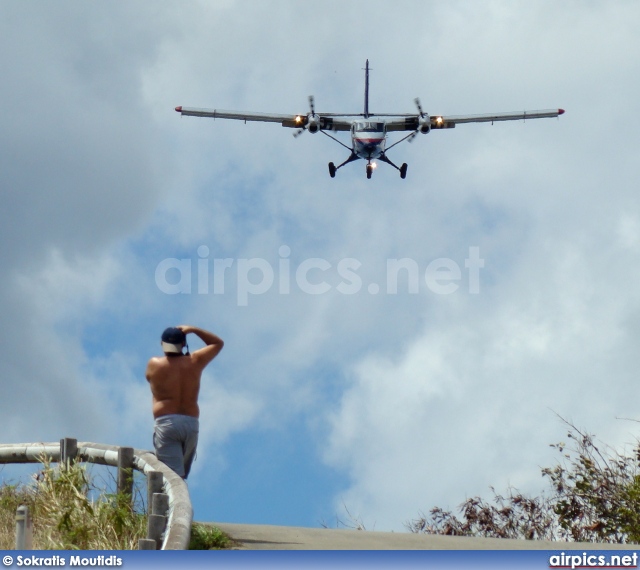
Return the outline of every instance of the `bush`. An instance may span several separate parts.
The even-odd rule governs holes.
[[[492,487],[493,499],[490,503],[478,497],[468,499],[460,505],[461,518],[438,507],[431,509],[430,513],[405,524],[413,532],[420,533],[501,538],[558,540],[615,543],[640,543],[640,445],[636,444],[631,455],[620,453],[605,445],[601,449],[596,443],[594,436],[581,431],[569,422],[565,422],[569,427],[568,438],[572,442],[570,446],[560,443],[552,445],[563,457],[555,467],[542,469],[542,474],[551,484],[551,496],[528,497],[511,488],[507,497],[500,496]]]
[[[214,526],[197,523],[193,523],[191,530],[191,537],[188,550],[215,550],[232,548],[234,544],[231,538],[218,528]]]

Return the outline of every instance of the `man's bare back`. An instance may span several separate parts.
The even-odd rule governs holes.
[[[202,370],[215,358],[225,344],[219,337],[208,331],[187,325],[177,327],[186,334],[193,333],[205,342],[206,346],[190,354],[168,353],[161,357],[154,357],[149,360],[146,371],[146,377],[150,385],[153,401],[153,414],[155,418],[173,414],[179,414],[199,418],[198,399]]]

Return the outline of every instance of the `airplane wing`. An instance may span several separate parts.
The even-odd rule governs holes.
[[[209,117],[214,118],[231,119],[247,121],[281,122],[289,120],[295,120],[296,115],[288,115],[270,114],[250,112],[242,112],[194,108],[190,108],[179,106],[174,109],[183,116]],[[305,117],[305,115],[300,116]]]
[[[549,110],[527,111],[522,112],[502,113],[475,115],[462,115],[456,116],[434,115],[429,117],[430,123],[432,129],[440,129],[453,128],[458,124],[478,122],[489,122],[523,120],[542,118],[554,118],[566,112],[562,109],[551,109]],[[420,116],[414,114],[397,116],[397,119],[386,120],[387,131],[404,131],[417,130],[420,125]]]
[[[183,116],[193,116],[248,121],[271,122],[280,123],[283,127],[294,128],[304,128],[309,122],[310,116],[306,114],[291,115],[204,109],[178,106],[174,109]],[[428,116],[431,129],[444,129],[453,128],[458,124],[477,122],[489,122],[522,120],[557,117],[565,112],[562,108],[546,110],[488,114],[450,116],[438,115]],[[415,114],[371,114],[370,117],[389,117],[385,122],[387,131],[414,131],[420,129],[422,116]],[[350,114],[318,113],[314,116],[319,128],[323,130],[344,131],[349,131],[353,121],[353,117],[362,117],[362,114]]]
[[[294,128],[301,128],[307,125],[309,118],[307,114],[290,115],[232,111],[182,107],[183,106],[179,106],[174,109],[183,116],[192,116],[239,120],[246,122],[248,121],[271,122],[280,123],[283,127]],[[325,114],[318,113],[319,123],[321,129],[326,130],[349,130],[351,126],[351,121],[343,118],[351,115]]]

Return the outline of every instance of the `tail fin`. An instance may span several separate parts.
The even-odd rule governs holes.
[[[365,89],[364,110],[364,117],[369,119],[369,61],[367,58],[366,63],[365,72]]]

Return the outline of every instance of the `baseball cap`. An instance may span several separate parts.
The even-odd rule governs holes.
[[[161,338],[162,348],[165,353],[181,353],[183,347],[186,343],[186,335],[182,330],[176,327],[169,327],[163,331]]]

